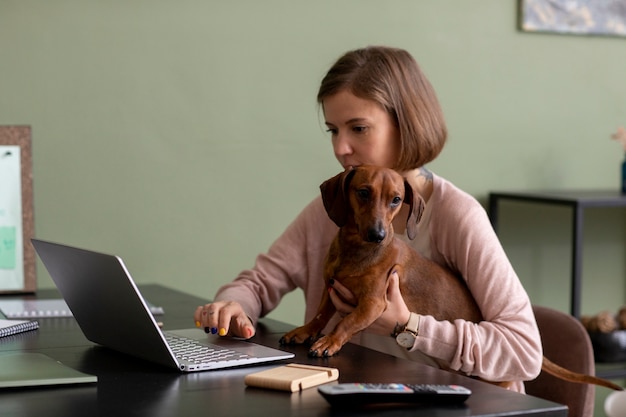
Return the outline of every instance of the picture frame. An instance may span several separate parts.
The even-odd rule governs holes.
[[[519,30],[526,32],[541,32],[546,33],[600,36],[613,36],[626,37],[626,2],[622,0],[519,0]]]
[[[0,126],[0,294],[15,293],[34,293],[37,287],[36,278],[36,262],[35,253],[30,241],[34,234],[32,159],[31,126],[8,126]]]

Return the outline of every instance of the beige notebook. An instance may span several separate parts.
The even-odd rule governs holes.
[[[290,364],[267,370],[249,374],[245,378],[246,385],[256,387],[294,392],[329,382],[337,380],[339,375],[338,369],[334,368],[323,367],[299,364]]]

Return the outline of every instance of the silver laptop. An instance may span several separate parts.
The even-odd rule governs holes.
[[[121,258],[113,255],[109,255],[31,238],[32,244],[69,307],[85,336],[91,341],[115,350],[186,372],[220,369],[292,358],[294,354],[245,341],[215,336],[209,337],[203,330],[195,328],[166,331],[160,329]],[[192,310],[194,306],[190,306],[190,322]]]

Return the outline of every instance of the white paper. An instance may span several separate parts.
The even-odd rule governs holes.
[[[23,235],[22,212],[21,162],[21,150],[19,146],[0,146],[0,290],[19,290],[24,288]]]

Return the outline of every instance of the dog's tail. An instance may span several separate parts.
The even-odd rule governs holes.
[[[564,368],[551,361],[544,356],[542,366],[542,370],[558,378],[572,382],[579,383],[585,383],[597,385],[612,389],[618,391],[622,391],[625,389],[605,379],[589,375],[577,373]]]

